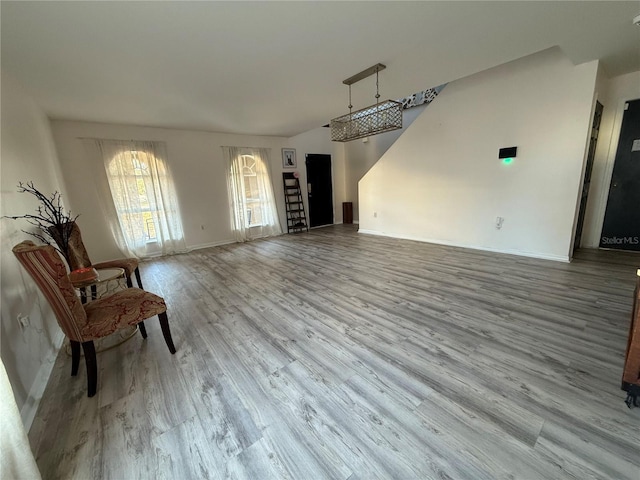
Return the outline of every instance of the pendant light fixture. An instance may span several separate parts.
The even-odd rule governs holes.
[[[388,100],[379,103],[379,72],[387,67],[379,63],[343,81],[343,84],[349,85],[349,113],[331,120],[330,125],[332,141],[345,142],[378,134],[402,128],[402,104],[396,101]],[[368,107],[352,112],[351,95],[351,85],[376,73],[376,103]]]

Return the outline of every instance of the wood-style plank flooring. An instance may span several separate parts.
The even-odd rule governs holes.
[[[640,479],[640,409],[628,410],[620,384],[636,269],[640,266],[639,254],[583,251],[569,264],[358,234],[353,226],[334,226],[307,233],[201,250],[142,263],[144,287],[165,297],[177,353],[170,356],[156,319],[147,320],[148,340],[139,336],[98,356],[98,396],[87,399],[84,363],[77,378],[70,377],[70,357],[60,354],[29,436],[44,479],[472,479]]]

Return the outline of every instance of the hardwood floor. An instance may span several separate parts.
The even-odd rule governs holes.
[[[71,359],[61,352],[29,435],[44,479],[370,479],[640,479],[640,409],[627,410],[620,385],[636,270],[640,265],[640,256],[627,253],[584,251],[568,264],[358,234],[352,226],[337,226],[267,240],[206,249],[141,264],[145,288],[165,297],[177,354],[169,355],[157,320],[147,320],[148,340],[139,337],[98,356],[98,396],[87,399],[84,364],[78,377],[69,377]]]

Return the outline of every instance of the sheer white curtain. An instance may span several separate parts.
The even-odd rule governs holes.
[[[4,365],[0,358],[0,429],[2,433],[0,437],[0,479],[19,479],[40,480],[41,477],[31,450],[28,438],[15,399]]]
[[[234,147],[223,147],[223,151],[227,164],[227,180],[233,232],[236,241],[245,241],[263,237],[278,235],[282,233],[276,206],[269,168],[270,149],[262,148]]]
[[[117,218],[112,219],[112,228],[120,231],[122,235],[116,235],[116,240],[123,240],[125,245],[119,245],[127,255],[142,257],[187,252],[177,199],[171,174],[166,162],[167,158],[164,142],[138,141],[96,140],[97,147],[102,156]]]

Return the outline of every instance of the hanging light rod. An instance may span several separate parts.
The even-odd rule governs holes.
[[[368,68],[353,76],[345,80],[343,80],[343,84],[347,85],[351,85],[363,79],[379,72],[387,68],[384,64],[379,63]]]

